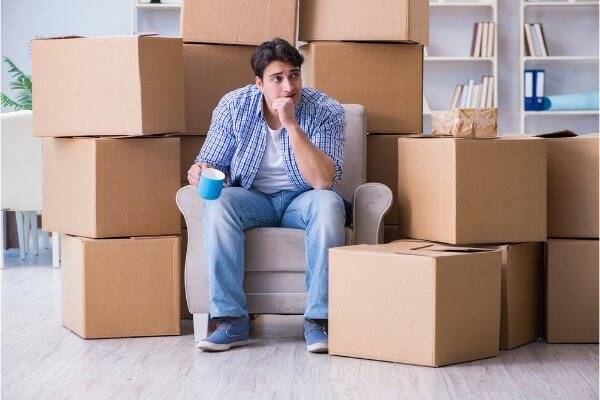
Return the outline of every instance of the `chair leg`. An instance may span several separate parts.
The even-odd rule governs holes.
[[[57,269],[60,268],[61,260],[60,238],[59,233],[53,231],[52,236],[52,267]]]
[[[207,313],[202,313],[198,314],[193,314],[194,336],[195,343],[198,344],[198,342],[204,339],[208,336],[209,314]]]
[[[20,256],[21,260],[25,260],[25,252],[24,217],[24,213],[21,211],[16,211],[15,213],[17,228],[18,240],[19,244]]]
[[[24,250],[26,255],[29,254],[30,246],[30,234],[31,228],[29,212],[22,212],[23,218],[24,246]]]
[[[44,249],[48,249],[50,247],[49,242],[49,232],[45,231],[41,231],[42,235],[43,245]]]
[[[31,233],[33,249],[33,253],[37,256],[39,253],[38,232],[38,227],[37,212],[33,211],[29,213],[30,219]]]
[[[2,247],[2,253],[0,259],[0,269],[4,268],[4,255],[6,248],[6,214],[5,210],[0,210],[1,211],[0,220],[0,243]]]

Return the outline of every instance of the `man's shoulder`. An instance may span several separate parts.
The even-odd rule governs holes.
[[[260,92],[255,85],[248,85],[243,87],[233,90],[225,94],[220,100],[220,104],[225,105],[233,105],[235,106],[250,101],[256,101],[260,96]]]
[[[328,96],[324,93],[316,89],[306,86],[304,86],[302,90],[302,98],[310,112],[315,114],[323,118],[334,116],[343,115],[345,114],[343,106],[336,100]]]

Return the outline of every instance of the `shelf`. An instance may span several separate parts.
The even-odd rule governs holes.
[[[143,9],[180,9],[182,4],[172,3],[151,4],[149,3],[134,3],[133,6],[134,8]]]
[[[525,61],[597,61],[600,59],[599,56],[558,56],[536,57],[526,56],[522,58]]]
[[[564,111],[525,111],[522,113],[526,116],[534,115],[537,116],[550,116],[571,115],[600,115],[600,110],[572,110],[568,111],[566,110]]]
[[[553,2],[547,1],[549,2],[526,2],[522,3],[522,7],[539,7],[568,6],[574,7],[575,6],[598,6],[600,2],[596,1],[581,1],[573,2],[575,1],[563,2]]]
[[[495,57],[479,57],[459,56],[426,56],[423,58],[427,61],[467,61],[478,62],[482,61],[491,62],[495,61]]]
[[[429,3],[430,8],[431,7],[437,7],[435,6],[442,7],[492,7],[495,5],[491,2],[472,2],[464,1],[462,2],[437,2],[433,3],[433,2]]]

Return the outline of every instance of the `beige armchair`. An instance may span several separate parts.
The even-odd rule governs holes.
[[[249,313],[254,314],[303,314],[306,298],[305,289],[304,233],[301,229],[279,228],[254,228],[246,231],[245,262],[245,288]],[[381,243],[383,236],[383,218],[392,204],[392,193],[388,187],[379,183],[365,183],[366,171],[366,116],[364,108],[359,105],[344,105],[347,123],[343,178],[336,186],[353,205],[353,227],[346,227],[346,245]],[[207,336],[209,319],[208,282],[205,261],[203,235],[203,203],[196,191],[196,187],[189,185],[180,189],[176,196],[177,205],[185,217],[188,231],[188,241],[184,276],[186,296],[189,309],[193,315],[195,338],[196,343]]]

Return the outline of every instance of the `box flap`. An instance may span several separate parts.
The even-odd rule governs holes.
[[[66,35],[62,36],[54,36],[44,37],[32,39],[32,41],[43,40],[48,40],[65,39],[84,38],[85,38],[85,36],[75,35]]]

